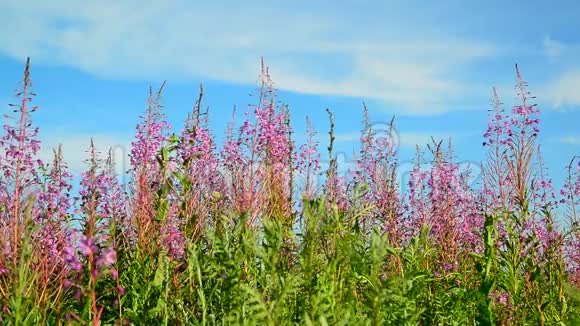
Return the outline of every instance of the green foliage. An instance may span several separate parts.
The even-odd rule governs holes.
[[[509,226],[505,236],[514,238],[498,249],[497,216],[487,216],[482,237],[484,253],[464,256],[457,271],[442,271],[435,262],[441,249],[432,244],[428,225],[403,248],[390,247],[387,236],[377,229],[365,234],[349,217],[358,215],[352,211],[342,213],[327,204],[326,199],[303,201],[302,227],[299,234],[282,222],[266,218],[257,228],[247,228],[245,216],[230,219],[236,222],[220,230],[207,229],[199,239],[188,241],[185,258],[173,261],[164,250],[153,256],[139,251],[118,251],[118,279],[108,278],[97,284],[98,304],[104,308],[101,320],[102,325],[125,323],[140,325],[304,325],[469,325],[544,324],[575,325],[579,320],[580,292],[565,282],[561,263],[556,258],[544,263],[518,254],[524,244]],[[26,294],[34,276],[24,268],[20,268],[18,285],[9,304],[10,315],[1,315],[7,325],[58,324],[57,309],[39,311]],[[89,307],[74,305],[73,291],[67,291],[61,301],[62,323],[84,325]],[[499,304],[493,296],[498,291],[510,294],[508,306]],[[124,296],[112,289],[124,287]],[[31,257],[23,257],[20,261],[24,262]]]

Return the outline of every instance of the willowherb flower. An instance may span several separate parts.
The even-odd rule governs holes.
[[[124,223],[127,217],[127,211],[125,205],[125,200],[126,200],[124,192],[118,180],[118,176],[115,172],[115,167],[113,163],[113,157],[110,149],[109,153],[103,169],[100,176],[101,180],[99,192],[102,196],[102,207],[103,215],[119,223]]]
[[[72,190],[72,175],[68,171],[68,167],[66,163],[63,159],[61,146],[54,152],[54,158],[47,175],[45,177],[45,188],[39,196],[39,201],[43,207],[42,206],[43,219],[62,222],[67,220],[72,206],[70,194]]]
[[[81,289],[78,289],[74,292],[73,297],[76,301],[80,301],[81,299],[81,293],[82,295]]]
[[[304,179],[304,187],[301,195],[311,200],[316,195],[315,184],[316,178],[320,172],[321,167],[320,162],[320,154],[318,151],[318,141],[315,139],[316,133],[312,127],[310,120],[307,118],[306,122],[307,126],[306,134],[307,142],[301,145],[295,154],[296,170]]]
[[[0,275],[8,273],[8,269],[5,267],[0,263]]]
[[[69,244],[64,250],[64,259],[67,263],[68,265],[73,271],[80,272],[82,271],[82,265],[78,258],[76,254],[76,249],[74,248]]]
[[[559,192],[561,198],[558,203],[565,204],[566,212],[571,223],[572,224],[578,224],[580,221],[580,217],[578,216],[580,207],[580,161],[579,157],[574,157],[566,167],[567,175],[565,182],[562,189]]]
[[[206,224],[213,214],[218,214],[215,205],[216,201],[212,194],[224,192],[224,179],[222,175],[219,157],[216,150],[215,141],[208,127],[208,113],[204,113],[202,118],[200,110],[201,97],[187,121],[185,127],[181,133],[177,147],[177,160],[182,176],[187,179],[186,184],[179,185],[179,194],[182,207],[179,213],[182,217],[188,218],[193,216],[197,216],[194,234],[188,235],[194,238],[203,230]]]
[[[107,268],[111,266],[116,263],[116,251],[113,247],[110,247],[103,249],[100,254],[97,258],[96,263],[97,267],[102,268]]]
[[[163,248],[165,248],[173,260],[179,260],[183,258],[185,254],[185,238],[182,229],[183,220],[182,222],[176,214],[177,210],[175,202],[169,209],[168,215],[163,222],[160,232],[160,240]]]
[[[224,187],[227,199],[234,207],[237,214],[246,213],[250,216],[246,223],[251,226],[260,215],[286,218],[291,216],[290,211],[292,207],[292,187],[293,175],[292,150],[294,145],[290,138],[291,132],[288,117],[288,110],[279,106],[276,101],[274,88],[266,68],[262,64],[261,84],[258,97],[258,104],[250,105],[250,109],[245,113],[246,119],[239,128],[236,136],[233,131],[233,123],[228,126],[227,138],[221,153],[222,162],[227,181]]]
[[[538,146],[536,153],[537,153],[538,169],[537,176],[532,182],[531,186],[533,191],[533,202],[536,210],[549,210],[557,207],[558,203],[555,190],[552,184],[552,180],[548,177],[541,153],[540,146]]]
[[[405,210],[407,214],[407,227],[411,232],[411,236],[417,236],[423,225],[427,225],[429,213],[428,209],[429,205],[427,196],[428,194],[428,189],[427,180],[429,175],[426,170],[422,168],[422,155],[419,148],[417,148],[416,162],[410,173],[408,184],[408,190],[405,196]]]
[[[43,274],[43,279],[58,282],[57,278],[65,277],[68,262],[68,252],[73,240],[73,231],[69,223],[71,212],[70,210],[72,206],[70,194],[72,190],[72,176],[67,170],[67,166],[62,157],[62,152],[60,147],[54,152],[54,159],[43,178],[43,188],[38,197],[38,214],[34,220],[39,226],[33,236],[35,249],[38,254],[39,260],[44,264],[44,268],[40,268]]]
[[[131,170],[134,174],[144,170],[147,172],[153,173],[156,168],[156,156],[158,151],[168,139],[167,132],[171,127],[164,118],[163,111],[163,107],[161,104],[161,94],[165,84],[163,83],[156,95],[150,87],[148,103],[148,107],[145,114],[142,118],[142,122],[137,125],[135,139],[132,143],[130,156]]]
[[[369,188],[364,197],[366,202],[375,206],[376,210],[370,217],[370,223],[364,223],[373,226],[377,219],[389,235],[392,244],[400,244],[404,237],[404,233],[401,216],[401,210],[399,188],[397,173],[398,162],[397,149],[394,137],[394,117],[387,130],[374,130],[369,120],[368,111],[365,105],[364,116],[364,127],[361,137],[361,147],[360,156],[357,162],[355,180],[360,184],[365,184]]]
[[[104,210],[104,201],[108,188],[105,176],[101,171],[103,162],[98,153],[92,140],[88,151],[89,157],[86,161],[88,169],[81,174],[80,188],[78,192],[79,196],[79,208],[77,212],[81,216],[83,238],[80,242],[89,241],[96,243],[100,243],[108,239],[108,233],[111,220]]]
[[[504,108],[496,89],[492,87],[492,104],[493,108],[488,119],[488,127],[484,135],[484,141],[483,145],[488,147],[488,151],[486,154],[486,160],[482,167],[484,188],[483,191],[483,197],[485,209],[490,212],[497,208],[506,209],[510,207],[512,200],[512,186],[507,172],[508,164],[507,149],[512,142],[513,133],[509,115],[505,114]]]
[[[407,198],[408,207],[407,214],[410,226],[419,231],[423,225],[429,225],[431,229],[431,236],[437,245],[445,249],[441,254],[440,260],[442,264],[454,262],[461,252],[469,252],[481,250],[479,243],[480,236],[478,231],[483,225],[483,218],[477,206],[476,197],[469,187],[470,171],[460,171],[458,165],[453,162],[453,157],[450,145],[447,153],[441,149],[441,142],[434,143],[433,147],[429,146],[433,155],[434,159],[428,168],[421,168],[420,162],[415,166],[411,173]],[[421,162],[421,157],[418,153],[417,161]]]
[[[90,256],[94,255],[98,252],[98,248],[95,244],[93,238],[89,237],[83,235],[79,243],[79,249],[82,255],[86,256]]]
[[[147,111],[138,125],[137,124],[135,139],[132,143],[130,155],[131,168],[130,172],[132,180],[131,188],[132,194],[130,201],[130,209],[131,223],[136,230],[136,239],[128,239],[133,243],[137,243],[141,248],[146,249],[156,236],[159,231],[153,218],[154,210],[155,193],[164,182],[160,164],[157,160],[160,149],[167,143],[170,126],[166,121],[163,114],[163,107],[161,103],[161,96],[165,81],[155,95],[150,87]]]
[[[517,95],[520,99],[520,103],[512,108],[512,116],[510,120],[513,127],[513,135],[510,140],[508,148],[508,154],[509,158],[507,167],[508,175],[513,191],[513,196],[516,203],[523,203],[529,200],[527,196],[530,186],[530,180],[534,173],[533,166],[533,162],[535,151],[535,141],[539,132],[539,110],[536,104],[529,104],[530,100],[534,98],[527,89],[527,82],[524,81],[520,73],[518,66],[516,64],[517,83],[515,87]]]
[[[492,299],[494,304],[503,306],[507,307],[511,307],[511,304],[509,300],[510,296],[508,292],[504,292],[492,291],[490,294],[490,299]]]
[[[100,211],[99,214],[101,219],[106,221],[105,226],[114,225],[113,233],[108,235],[114,238],[115,246],[131,246],[136,237],[135,229],[130,220],[128,212],[127,197],[123,187],[119,182],[118,176],[115,170],[112,151],[113,150],[109,149],[108,155],[98,175],[99,182],[98,187]]]
[[[38,128],[32,125],[31,116],[39,107],[30,105],[35,94],[31,91],[32,83],[30,77],[30,60],[27,59],[21,88],[16,92],[21,102],[17,105],[10,105],[13,109],[13,113],[17,114],[16,118],[9,115],[3,115],[9,122],[3,126],[4,133],[0,138],[0,189],[0,205],[4,208],[0,212],[0,228],[3,234],[0,244],[0,252],[8,254],[1,257],[0,262],[5,262],[11,258],[15,266],[19,256],[18,248],[24,231],[25,220],[24,207],[30,203],[30,199],[37,196],[40,189],[40,181],[39,172],[44,163],[36,158],[41,146],[38,138]],[[37,215],[37,206],[32,205],[32,216]]]
[[[63,288],[66,289],[67,289],[71,288],[74,284],[74,283],[67,279],[65,279],[63,283]]]
[[[227,137],[226,141],[221,151],[221,163],[226,174],[225,191],[226,200],[231,203],[236,213],[240,214],[245,212],[249,212],[250,220],[248,222],[251,226],[258,213],[257,204],[262,201],[262,192],[260,191],[264,170],[259,164],[259,160],[256,146],[255,127],[247,118],[239,129],[237,135],[234,135],[233,128],[233,122],[228,126]],[[250,113],[249,110],[245,115],[249,117]]]
[[[562,189],[560,191],[561,198],[559,202],[562,204],[564,212],[566,216],[568,224],[571,229],[570,235],[567,237],[564,248],[564,253],[566,258],[566,270],[570,273],[572,281],[576,284],[580,286],[580,218],[579,214],[580,210],[580,159],[574,157],[567,166],[567,177]]]
[[[452,264],[448,263],[443,263],[442,266],[443,270],[447,271],[447,272],[452,270],[453,266]]]
[[[110,151],[108,157],[105,162],[100,158],[95,146],[91,140],[91,145],[89,149],[88,169],[81,174],[81,179],[79,192],[79,208],[76,213],[80,215],[82,224],[81,225],[83,236],[81,240],[81,244],[85,243],[88,248],[88,242],[98,247],[102,246],[105,242],[109,242],[115,234],[111,234],[111,225],[120,226],[126,235],[131,233],[132,229],[128,223],[127,213],[124,200],[124,194],[114,171],[114,167],[112,161],[112,155]]]
[[[290,138],[289,112],[287,108],[279,107],[276,101],[276,92],[266,67],[262,65],[261,85],[258,104],[254,106],[254,114],[256,118],[255,131],[256,129],[255,148],[258,156],[263,166],[264,172],[262,181],[265,194],[262,211],[268,216],[276,215],[278,217],[290,215],[292,196],[292,187],[291,182],[293,177],[292,154],[293,143]]]
[[[74,295],[75,300],[81,300],[83,295],[87,296],[91,303],[91,313],[94,323],[98,323],[102,310],[97,304],[97,284],[104,277],[110,275],[108,272],[112,265],[116,263],[116,249],[109,233],[117,213],[123,209],[117,206],[116,202],[119,198],[117,184],[112,171],[112,166],[109,161],[103,168],[103,163],[98,154],[92,140],[89,150],[88,169],[81,174],[81,178],[79,194],[80,198],[79,208],[77,212],[80,218],[81,236],[77,246],[81,255],[77,258],[68,248],[66,254],[73,271],[78,273],[71,275],[69,281],[74,283],[77,290]],[[85,284],[89,284],[88,288]]]

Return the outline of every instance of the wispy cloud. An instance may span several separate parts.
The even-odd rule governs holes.
[[[465,94],[464,80],[451,73],[477,60],[497,54],[498,49],[492,44],[448,36],[434,35],[429,28],[400,19],[390,24],[391,19],[381,19],[381,34],[367,25],[350,24],[336,13],[326,9],[316,8],[300,11],[290,8],[277,8],[249,3],[243,6],[206,3],[186,4],[178,1],[150,2],[104,0],[98,3],[58,0],[48,3],[37,0],[24,6],[14,0],[1,3],[0,8],[6,14],[2,24],[11,28],[0,30],[0,51],[17,58],[29,55],[42,62],[69,65],[105,78],[137,79],[142,78],[204,78],[239,83],[255,83],[259,56],[265,56],[280,89],[305,93],[361,97],[383,101],[399,107],[406,114],[434,114],[453,109],[447,106],[449,100]],[[19,37],[14,37],[12,30],[20,30]]]
[[[354,132],[350,133],[343,133],[335,135],[335,141],[339,143],[344,142],[351,142],[360,141],[361,133],[359,132]]]
[[[580,137],[578,136],[568,136],[560,138],[560,142],[565,144],[572,145],[580,145]]]
[[[430,132],[403,132],[401,133],[395,133],[394,138],[400,147],[404,147],[413,148],[417,146],[424,146],[431,143],[433,139],[437,141],[446,141],[450,139],[453,141],[461,135],[454,133]],[[355,142],[360,140],[360,132],[354,132],[350,133],[344,133],[335,135],[335,140],[338,142]]]
[[[560,57],[565,48],[565,46],[562,42],[552,39],[549,35],[544,37],[543,44],[544,53],[550,60],[554,61]]]
[[[558,71],[544,82],[543,86],[539,88],[538,93],[539,97],[545,99],[552,106],[556,109],[571,109],[580,108],[580,65],[578,65],[578,57],[580,54],[580,43],[571,41],[565,42],[555,39],[550,36],[545,36],[543,44],[544,54],[552,64],[557,62]]]
[[[460,135],[449,133],[445,133],[437,132],[433,133],[415,132],[411,132],[407,133],[400,133],[400,146],[407,147],[425,146],[432,143],[432,138],[436,141],[441,141],[445,142],[450,139],[453,141],[457,139]]]
[[[540,92],[549,99],[556,108],[559,108],[571,106],[580,106],[580,67],[568,70],[564,72],[557,78],[549,82],[542,88]]]
[[[72,134],[64,132],[59,132],[49,133],[45,132],[39,156],[44,162],[51,162],[53,157],[53,151],[61,145],[64,159],[71,173],[78,175],[87,168],[86,160],[89,158],[88,150],[92,139],[101,158],[105,159],[111,148],[117,173],[121,175],[128,170],[129,164],[128,157],[130,150],[130,145],[131,137],[125,135],[103,134],[98,135],[78,134]]]

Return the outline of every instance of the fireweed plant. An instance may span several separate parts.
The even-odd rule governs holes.
[[[516,105],[506,110],[495,88],[484,141],[483,179],[480,186],[470,187],[470,171],[459,169],[451,143],[434,139],[427,148],[419,148],[406,190],[397,184],[398,154],[394,136],[395,118],[386,130],[375,130],[364,107],[360,149],[353,169],[343,173],[334,154],[334,122],[331,110],[327,169],[322,171],[319,139],[308,118],[304,144],[294,144],[289,107],[280,102],[267,68],[262,64],[259,87],[240,124],[234,120],[226,128],[224,145],[218,146],[209,124],[210,116],[203,103],[203,87],[182,128],[173,131],[166,121],[162,102],[163,84],[158,91],[150,89],[146,109],[137,128],[130,154],[129,184],[119,184],[111,153],[98,153],[93,143],[87,145],[89,158],[81,178],[79,191],[73,192],[72,177],[59,147],[48,165],[36,158],[40,148],[39,132],[31,120],[36,110],[28,60],[17,96],[18,100],[5,115],[0,143],[0,323],[8,325],[212,325],[216,324],[427,325],[573,325],[580,323],[580,159],[574,156],[569,163],[564,187],[556,192],[544,167],[537,138],[540,131],[540,111],[516,65]]]

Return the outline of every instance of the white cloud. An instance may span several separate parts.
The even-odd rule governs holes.
[[[553,39],[547,35],[544,40],[544,53],[552,63],[557,60],[561,70],[559,75],[551,78],[539,89],[538,94],[539,98],[543,98],[547,100],[550,105],[557,109],[561,109],[564,107],[580,106],[580,67],[577,59],[580,54],[580,43],[563,42]]]
[[[335,137],[335,141],[338,142],[349,142],[360,141],[361,133],[359,132],[354,132],[350,133],[345,133],[337,134]]]
[[[549,36],[546,36],[543,41],[543,45],[544,53],[549,59],[553,61],[560,57],[565,48],[564,44],[558,41],[553,39]]]
[[[459,135],[451,133],[431,132],[402,132],[395,134],[395,139],[398,143],[400,147],[414,148],[418,145],[420,146],[424,146],[432,143],[432,138],[437,141],[441,141],[446,142],[450,139],[453,141],[459,137]],[[335,140],[338,142],[358,142],[360,139],[360,132],[354,132],[350,133],[344,133],[335,135]]]
[[[443,141],[445,144],[450,138],[452,141],[456,139],[456,135],[452,134],[438,133],[409,132],[408,132],[406,133],[400,133],[400,146],[405,147],[416,147],[417,145],[421,146],[425,146],[428,144],[432,144],[432,137],[436,141]]]
[[[31,55],[36,61],[73,66],[104,78],[196,78],[221,80],[238,83],[253,83],[256,79],[259,56],[265,56],[279,88],[305,93],[362,97],[384,101],[399,107],[407,114],[432,114],[446,111],[448,100],[461,95],[466,90],[461,80],[452,78],[451,73],[480,58],[494,55],[498,49],[488,44],[432,36],[430,28],[417,32],[410,32],[421,27],[404,21],[392,24],[385,18],[378,29],[374,24],[356,25],[330,11],[318,9],[298,11],[291,8],[275,8],[262,5],[215,4],[208,2],[189,5],[173,0],[163,2],[106,0],[94,3],[64,0],[27,2],[26,7],[16,0],[8,0],[0,4],[5,28],[0,30],[0,51],[17,58]],[[12,33],[19,30],[18,38]]]
[[[64,160],[67,164],[71,173],[78,175],[88,167],[85,162],[89,157],[88,150],[92,138],[98,152],[100,153],[100,157],[104,159],[107,157],[109,149],[112,149],[113,156],[117,173],[121,176],[129,167],[129,158],[131,137],[123,135],[102,134],[98,135],[76,134],[71,134],[64,132],[59,132],[51,133],[43,132],[43,138],[39,158],[46,162],[51,162],[53,157],[53,151],[60,145],[62,145],[62,151]]]
[[[547,98],[557,108],[564,106],[576,106],[580,105],[580,68],[569,70],[563,73],[557,78],[547,83],[538,93]]]
[[[580,137],[574,136],[568,136],[560,138],[560,142],[565,144],[574,145],[580,145]]]

